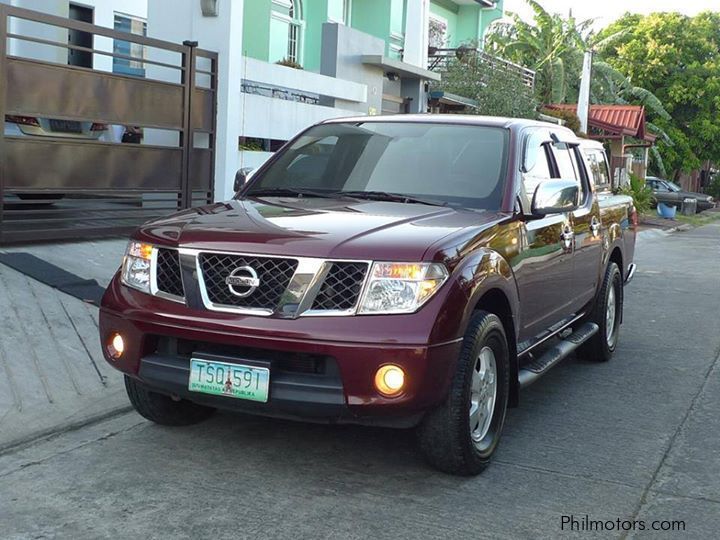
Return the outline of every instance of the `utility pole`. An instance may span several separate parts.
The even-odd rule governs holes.
[[[577,112],[580,123],[580,128],[581,132],[588,134],[589,127],[588,123],[590,103],[590,89],[592,73],[593,50],[585,51],[583,64],[581,81],[578,101]]]

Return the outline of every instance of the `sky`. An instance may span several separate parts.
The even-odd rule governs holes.
[[[677,11],[691,16],[705,10],[720,11],[720,0],[539,0],[540,4],[548,11],[568,15],[570,8],[577,20],[596,19],[594,29],[602,28],[621,16],[627,11],[645,14],[660,11]],[[520,14],[523,18],[528,20],[532,19],[532,10],[524,0],[504,0],[504,7],[506,11],[512,11]]]

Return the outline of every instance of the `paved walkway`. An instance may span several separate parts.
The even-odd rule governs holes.
[[[83,424],[127,408],[128,404],[120,375],[102,361],[97,328],[98,309],[53,289],[0,264],[0,415],[0,450],[40,436]],[[6,251],[23,251],[31,253],[82,277],[97,279],[104,287],[119,265],[126,242],[122,239],[89,242],[23,246],[2,249]]]

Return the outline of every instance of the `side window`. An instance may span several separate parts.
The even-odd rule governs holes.
[[[599,168],[599,164],[597,160],[597,156],[595,152],[591,151],[586,151],[585,156],[589,167],[590,179],[593,185],[597,186],[601,181]]]
[[[606,158],[604,152],[597,150],[593,152],[595,156],[597,164],[597,174],[595,178],[595,185],[601,189],[611,189],[611,184],[609,170]]]
[[[552,146],[553,153],[559,172],[559,177],[563,179],[578,179],[579,176],[576,170],[570,148],[564,144],[556,144]]]
[[[538,184],[543,181],[551,178],[551,171],[548,158],[548,144],[545,144],[546,134],[542,131],[536,131],[526,140],[523,162],[523,175],[524,193],[528,201],[532,201],[535,190]]]
[[[584,180],[585,175],[584,170],[581,166],[581,159],[576,148],[561,143],[552,145],[553,154],[559,173],[559,178],[569,180],[575,180],[578,182],[580,193],[579,199],[581,203],[585,201],[586,191]]]

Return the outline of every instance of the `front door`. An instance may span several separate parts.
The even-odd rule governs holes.
[[[571,312],[570,306],[572,299],[572,252],[571,215],[564,213],[537,218],[529,216],[525,219],[522,234],[520,252],[513,265],[518,286],[521,306],[520,341],[531,339],[566,318]],[[538,184],[555,176],[549,131],[536,128],[529,133],[524,145],[522,205],[524,214],[529,214],[533,195]]]

